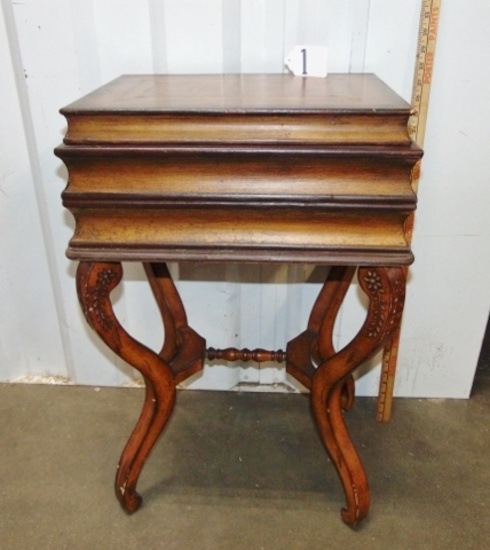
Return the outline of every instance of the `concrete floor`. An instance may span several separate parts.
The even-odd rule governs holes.
[[[340,522],[339,510],[343,504],[342,488],[315,432],[306,395],[199,392],[180,392],[174,416],[147,464],[138,485],[146,503],[134,516],[126,516],[114,498],[112,484],[117,459],[138,415],[143,396],[142,390],[60,386],[0,385],[1,432],[0,549],[137,549],[332,549],[481,549],[490,547],[490,523],[487,516],[490,505],[489,435],[490,375],[486,369],[480,373],[472,398],[467,401],[397,400],[393,421],[385,426],[375,422],[375,400],[359,398],[348,416],[351,431],[368,473],[372,494],[371,514],[355,532]]]

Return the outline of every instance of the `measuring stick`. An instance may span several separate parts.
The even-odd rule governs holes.
[[[425,133],[434,60],[438,25],[442,0],[422,0],[417,49],[417,53],[411,101],[414,112],[410,119],[408,126],[409,135],[416,144],[423,148]],[[380,384],[377,407],[377,420],[381,422],[389,422],[392,413],[394,385],[400,337],[400,330],[398,329],[384,348],[383,353]],[[414,192],[417,193],[420,173],[420,160],[413,169],[411,181]],[[413,213],[407,221],[405,230],[407,240],[410,244],[412,239],[414,216]]]

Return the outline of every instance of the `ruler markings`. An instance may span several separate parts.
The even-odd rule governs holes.
[[[424,142],[431,84],[432,80],[438,24],[442,0],[422,0],[418,36],[416,60],[411,101],[413,112],[408,125],[408,131],[411,139],[422,148]],[[377,409],[377,420],[381,422],[388,422],[391,417],[395,376],[400,336],[400,332],[398,329],[384,349]],[[420,160],[415,166],[411,175],[412,187],[417,194],[420,174]],[[413,213],[407,220],[405,231],[408,244],[412,241],[414,218]]]

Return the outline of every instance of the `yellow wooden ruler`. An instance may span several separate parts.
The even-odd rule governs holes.
[[[422,0],[422,5],[418,41],[416,65],[415,70],[412,93],[412,105],[414,113],[409,122],[409,130],[410,136],[419,146],[423,146],[425,134],[430,92],[434,62],[437,32],[441,6],[441,0]]]
[[[423,147],[425,134],[430,92],[434,62],[437,32],[442,0],[422,0],[417,49],[417,53],[412,92],[412,105],[414,112],[410,119],[408,127],[410,137],[418,146]],[[382,363],[380,385],[377,408],[377,420],[381,422],[388,422],[391,417],[393,402],[394,385],[400,334],[399,329],[384,349]],[[414,168],[412,174],[412,187],[416,193],[418,188],[420,169],[420,161]],[[413,228],[413,214],[407,222],[406,229],[407,240],[411,243]]]

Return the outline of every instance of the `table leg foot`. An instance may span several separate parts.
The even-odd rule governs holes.
[[[313,413],[323,441],[339,474],[345,493],[347,505],[341,512],[341,516],[344,522],[353,527],[368,514],[370,500],[369,489],[366,475],[358,455],[350,438],[342,413],[342,384],[329,386],[319,379],[312,387],[311,401]]]
[[[174,408],[176,395],[174,384],[170,385],[162,384],[160,380],[155,381],[145,376],[145,383],[146,389],[144,405],[139,419],[122,453],[117,470],[115,482],[115,493],[121,505],[126,512],[131,513],[137,510],[143,501],[136,491],[136,485],[140,474],[146,460],[166,425]]]
[[[321,348],[322,338],[331,341],[331,322],[325,324],[326,334],[321,328],[319,336],[319,346],[321,362],[313,377],[311,385],[311,401],[313,413],[323,442],[339,474],[345,493],[347,505],[341,512],[343,521],[353,527],[366,516],[369,510],[370,499],[368,482],[363,466],[351,439],[344,420],[342,409],[348,409],[352,403],[351,378],[352,371],[379,350],[391,336],[399,324],[403,308],[405,287],[404,272],[401,268],[375,268],[359,268],[358,276],[361,288],[366,292],[370,300],[367,316],[361,329],[351,342],[341,350],[332,355],[328,346],[328,354],[322,357]]]
[[[80,302],[88,323],[114,352],[134,367],[143,375],[146,389],[144,404],[138,421],[121,456],[116,476],[115,487],[116,496],[124,509],[130,514],[140,506],[142,500],[136,491],[137,481],[146,460],[168,420],[174,407],[176,394],[174,376],[169,364],[162,357],[131,337],[119,323],[114,313],[110,299],[110,293],[119,283],[122,277],[122,268],[120,263],[80,262],[77,274],[77,288]]]

